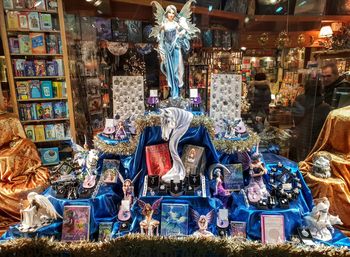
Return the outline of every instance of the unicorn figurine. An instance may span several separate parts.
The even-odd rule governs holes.
[[[184,180],[186,175],[185,168],[179,155],[177,150],[180,139],[185,134],[188,129],[193,118],[193,114],[189,112],[179,108],[169,107],[170,108],[161,109],[160,112],[162,139],[169,142],[169,148],[173,162],[173,166],[166,174],[162,176],[162,180],[167,183],[171,183],[171,180],[177,181]]]

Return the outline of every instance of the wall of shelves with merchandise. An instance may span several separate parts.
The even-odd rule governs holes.
[[[29,0],[1,0],[0,9],[1,34],[8,71],[8,77],[14,110],[23,124],[27,137],[38,145],[44,166],[59,163],[59,150],[65,142],[75,138],[75,127],[72,109],[72,100],[69,76],[68,59],[66,46],[62,0],[35,1]]]

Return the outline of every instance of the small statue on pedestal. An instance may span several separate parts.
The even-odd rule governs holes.
[[[155,220],[152,218],[153,214],[158,212],[158,209],[163,198],[161,198],[157,200],[151,205],[150,204],[138,199],[137,201],[138,201],[139,206],[142,210],[142,214],[144,217],[144,221],[143,219],[140,223],[141,234],[145,234],[149,236],[159,235],[159,221]]]

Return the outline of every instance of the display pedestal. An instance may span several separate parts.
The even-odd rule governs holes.
[[[343,226],[338,226],[346,235],[350,236],[350,217],[348,211],[350,208],[350,162],[349,158],[350,150],[350,107],[346,107],[332,111],[328,116],[326,121],[321,131],[318,139],[312,151],[303,162],[300,163],[300,169],[303,174],[306,181],[312,192],[314,198],[328,197],[330,204],[330,213],[334,215],[338,215],[343,222]],[[331,155],[331,169],[332,177],[330,178],[324,179],[316,177],[312,174],[312,163],[314,155],[321,152],[325,152]]]

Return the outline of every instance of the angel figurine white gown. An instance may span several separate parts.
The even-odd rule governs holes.
[[[166,76],[168,85],[171,89],[170,93],[172,98],[178,98],[180,93],[180,89],[183,85],[184,65],[182,51],[187,52],[190,48],[190,39],[195,37],[200,31],[191,21],[191,4],[196,0],[188,0],[178,15],[175,5],[168,5],[165,10],[162,7],[158,2],[152,0],[151,4],[155,6],[155,13],[154,13],[156,25],[152,29],[150,36],[157,38],[158,43],[158,51],[161,57],[161,71]]]

